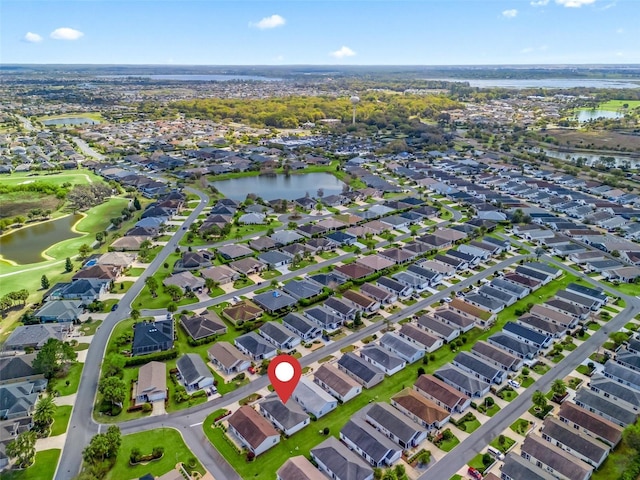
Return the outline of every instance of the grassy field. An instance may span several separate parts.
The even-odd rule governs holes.
[[[56,436],[62,434],[66,432],[72,409],[72,406],[66,405],[56,406],[56,411],[54,415],[54,422],[51,428],[52,428],[50,436]]]
[[[60,396],[66,396],[77,392],[77,391],[84,363],[75,362],[70,367],[66,375],[61,378],[55,378],[50,381],[52,388],[53,389],[58,391]],[[69,385],[65,384],[69,380]]]
[[[602,110],[614,111],[623,110],[631,110],[640,107],[640,100],[609,100],[609,101],[602,103],[598,105],[597,109]],[[629,107],[626,109],[622,106],[626,104]]]
[[[19,172],[0,176],[0,185],[16,185],[30,183],[37,181],[44,182],[54,185],[61,185],[67,182],[74,184],[85,184],[102,181],[102,178],[91,171],[86,169],[79,169],[77,170],[68,170],[60,172],[51,173],[41,172]]]
[[[102,117],[101,113],[97,112],[78,112],[76,113],[70,113],[55,115],[49,115],[41,116],[37,117],[38,122],[39,121],[62,118],[71,118],[80,117],[89,118],[93,120],[100,121],[104,121],[103,117]]]
[[[180,434],[177,430],[169,428],[162,428],[123,436],[121,444],[114,467],[107,474],[106,479],[116,480],[138,478],[150,473],[154,476],[160,476],[172,470],[178,462],[188,463],[195,457],[186,445]],[[131,451],[134,447],[140,448],[142,454],[149,454],[156,447],[164,447],[164,454],[160,459],[144,464],[139,464],[132,467],[129,463],[129,458]],[[195,470],[204,475],[204,469],[196,459],[196,466]]]
[[[594,472],[591,478],[594,480],[606,480],[619,479],[626,468],[633,460],[635,451],[623,440],[609,455],[600,468],[600,469]]]
[[[3,480],[49,480],[53,479],[54,474],[61,451],[60,449],[51,449],[42,451],[36,453],[35,463],[30,467],[24,470],[3,472],[2,477]]]

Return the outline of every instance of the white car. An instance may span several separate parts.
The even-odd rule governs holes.
[[[450,297],[446,297],[442,299],[444,302],[448,303],[452,302],[452,299]]]
[[[520,383],[514,380],[508,380],[508,385],[512,387],[513,388],[520,388]]]

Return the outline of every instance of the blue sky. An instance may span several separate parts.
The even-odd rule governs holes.
[[[5,63],[181,64],[191,65],[312,64],[410,65],[640,63],[640,1],[636,0],[375,0],[293,0],[285,2],[232,0],[142,0],[110,1],[2,0],[0,8],[0,62]]]

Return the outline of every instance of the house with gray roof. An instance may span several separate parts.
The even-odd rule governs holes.
[[[460,329],[463,334],[467,332],[476,326],[476,317],[469,318],[472,316],[466,314],[462,314],[448,308],[439,308],[433,312],[433,317],[438,320],[454,328]]]
[[[280,350],[290,350],[300,344],[301,338],[278,322],[272,321],[271,322],[267,322],[259,328],[258,332],[263,338],[272,343]]]
[[[640,391],[640,372],[622,365],[612,360],[608,360],[605,364],[603,372],[605,376],[614,380],[622,384]]]
[[[0,356],[0,385],[8,383],[23,381],[39,380],[44,378],[43,373],[38,373],[32,365],[33,361],[37,355],[35,352],[30,354],[6,356]]]
[[[416,424],[389,404],[381,402],[377,402],[369,406],[366,410],[365,417],[367,422],[373,426],[379,431],[405,449],[410,449],[418,446],[427,436],[427,431]]]
[[[295,279],[284,284],[283,291],[287,293],[297,300],[304,299],[309,299],[322,293],[322,288],[317,283],[307,280],[295,280]]]
[[[316,323],[322,330],[326,330],[328,332],[333,332],[342,326],[344,319],[336,314],[335,311],[327,308],[315,307],[303,311],[303,315],[310,320]]]
[[[323,304],[324,307],[332,312],[338,317],[344,321],[349,321],[354,319],[358,309],[354,306],[341,299],[334,297],[329,297]]]
[[[73,322],[78,320],[80,314],[84,311],[83,304],[83,300],[79,299],[73,300],[56,300],[47,302],[33,314],[40,322],[44,323],[55,322],[59,323],[68,322]]]
[[[310,450],[310,455],[313,461],[317,464],[319,469],[329,477],[335,480],[373,480],[374,476],[373,470],[357,455],[351,451],[335,437],[329,437],[329,438]]]
[[[268,312],[273,314],[274,313],[279,312],[294,306],[297,302],[292,296],[275,289],[254,296],[252,300],[262,308]]]
[[[386,466],[391,466],[401,458],[403,449],[385,436],[381,435],[377,430],[362,419],[354,417],[349,420],[340,431],[340,439],[352,450],[356,452],[364,458],[368,463],[377,468],[383,468]]]
[[[464,371],[465,371],[471,374],[475,377],[487,383],[501,384],[504,381],[506,374],[504,370],[487,362],[479,357],[468,352],[464,351],[458,353],[451,363]]]
[[[595,311],[599,308],[597,300],[592,299],[582,296],[570,291],[566,290],[558,290],[555,296],[556,298],[568,303],[575,305],[579,307],[584,308]]]
[[[229,261],[252,255],[254,252],[248,247],[244,245],[240,244],[228,244],[217,247],[216,251],[225,261]]]
[[[212,387],[215,391],[214,383],[214,379],[213,375],[200,356],[194,353],[185,353],[176,361],[176,366],[187,391],[189,393],[202,389]]]
[[[393,332],[388,332],[381,337],[379,342],[380,346],[402,359],[409,364],[413,363],[419,360],[424,356],[425,350],[408,340]]]
[[[425,331],[410,323],[406,323],[401,326],[398,336],[416,345],[422,350],[428,353],[435,351],[443,345],[443,340],[440,338]]]
[[[392,275],[392,279],[396,281],[415,292],[421,292],[427,289],[431,285],[430,281],[423,278],[408,271],[402,271]]]
[[[506,371],[518,371],[523,365],[523,360],[509,353],[498,347],[483,341],[478,341],[473,345],[471,352],[491,364]]]
[[[506,304],[504,301],[496,299],[496,298],[478,294],[465,294],[464,300],[470,304],[493,314],[499,313],[501,311],[505,308]]]
[[[296,313],[288,313],[282,320],[282,325],[306,341],[310,341],[318,337],[322,332],[318,325],[307,318]]]
[[[553,279],[558,278],[562,274],[562,270],[558,268],[545,263],[539,262],[528,262],[524,263],[524,267],[545,273],[552,276]]]
[[[552,276],[548,274],[522,266],[516,266],[515,272],[520,275],[534,280],[539,282],[544,286],[552,280]]]
[[[15,328],[5,342],[3,348],[5,351],[12,350],[23,350],[27,348],[39,349],[50,339],[56,339],[61,341],[65,340],[70,330],[70,324],[37,324],[35,325],[29,325],[19,326]]]
[[[267,396],[258,404],[260,413],[277,428],[282,431],[285,435],[290,436],[307,426],[310,422],[310,416],[302,410],[302,409],[295,401],[290,398],[285,405],[275,393],[274,393]]]
[[[593,468],[573,455],[535,435],[528,435],[525,439],[521,447],[521,456],[532,463],[541,466],[555,477],[568,480],[588,480],[593,472]]]
[[[46,379],[0,385],[0,419],[13,420],[28,417],[33,413],[35,406],[39,397],[39,392],[44,391],[48,383]]]
[[[389,291],[371,284],[369,283],[365,283],[360,287],[360,291],[375,300],[382,304],[391,304],[397,300],[397,295]]]
[[[531,293],[531,289],[522,285],[518,285],[514,283],[505,280],[501,278],[495,278],[489,284],[493,289],[497,290],[516,296],[517,299],[521,299],[525,297]]]
[[[562,338],[567,332],[567,328],[560,325],[555,324],[544,318],[529,314],[525,314],[517,319],[516,323],[533,330],[544,335],[549,335],[555,338]]]
[[[201,277],[193,275],[189,270],[171,275],[163,280],[163,285],[176,285],[187,292],[192,291],[200,293],[205,286],[205,279]]]
[[[395,279],[387,277],[381,277],[376,280],[376,285],[381,288],[388,291],[393,294],[397,296],[402,298],[406,298],[410,296],[413,292],[413,288],[402,283]]]
[[[549,346],[552,342],[552,337],[548,335],[545,335],[525,327],[514,322],[507,322],[503,328],[503,332],[527,344],[533,345],[539,349],[543,349]]]
[[[107,279],[82,278],[65,285],[51,295],[64,300],[78,300],[82,302],[82,304],[87,305],[95,300],[99,300],[107,292],[112,281]]]
[[[468,396],[474,398],[478,398],[482,397],[488,393],[490,388],[490,384],[477,378],[472,374],[466,372],[452,365],[447,365],[442,367],[435,372],[435,376],[437,377],[447,384]]]
[[[543,439],[561,448],[587,463],[596,469],[600,467],[610,452],[610,447],[583,433],[577,431],[554,417],[547,417],[544,422],[541,434]]]
[[[359,350],[360,356],[368,362],[381,370],[387,375],[391,376],[403,369],[406,365],[406,361],[402,358],[392,353],[387,349],[375,344],[367,344]]]
[[[291,230],[281,230],[273,233],[270,237],[276,244],[281,246],[285,245],[299,241],[305,237]]]
[[[226,325],[214,311],[206,311],[201,314],[189,316],[183,315],[180,316],[180,323],[183,328],[193,340],[198,340],[216,335],[222,335],[226,333],[227,329]]]
[[[591,390],[580,388],[576,394],[574,401],[576,404],[618,425],[624,427],[635,422],[640,414],[639,407],[627,407],[624,403],[620,403],[605,397]]]
[[[636,371],[640,371],[640,355],[625,350],[621,350],[616,354],[615,361],[626,367]]]
[[[299,381],[291,397],[301,406],[303,410],[317,419],[337,408],[338,400],[328,393],[306,376],[302,376]]]
[[[344,403],[350,400],[361,393],[362,389],[361,385],[348,375],[342,371],[333,364],[323,364],[314,372],[314,382],[337,399]]]
[[[544,304],[547,308],[555,310],[559,312],[573,317],[579,320],[584,320],[589,316],[590,310],[584,307],[572,304],[559,299],[549,299]]]
[[[250,358],[244,354],[232,344],[222,341],[217,341],[207,350],[207,355],[210,361],[226,375],[236,374],[248,369],[251,364]]]
[[[416,264],[412,264],[407,268],[407,272],[409,272],[418,277],[421,278],[429,283],[429,286],[435,286],[441,282],[443,278],[443,275],[439,273],[422,267]]]
[[[270,266],[272,268],[277,268],[291,263],[294,257],[284,253],[277,250],[270,250],[262,253],[258,255],[258,260],[263,263]]]
[[[567,424],[572,428],[581,431],[614,447],[619,443],[622,438],[623,428],[620,426],[570,401],[564,401],[561,405],[557,415],[560,420]]]
[[[487,339],[488,343],[492,344],[521,359],[532,359],[540,353],[540,348],[522,341],[513,336],[500,332],[492,335]]]
[[[556,480],[556,477],[548,473],[530,462],[519,456],[513,452],[509,452],[506,456],[503,467],[500,473],[500,480]]]
[[[249,333],[237,337],[234,341],[235,346],[243,353],[250,357],[255,361],[260,361],[274,357],[277,352],[277,348],[271,343],[267,341],[254,332],[247,332]]]
[[[384,380],[384,372],[380,369],[374,366],[366,360],[351,352],[349,352],[342,355],[342,357],[338,360],[337,365],[339,369],[351,377],[366,388],[371,388]]]
[[[328,287],[334,289],[338,286],[343,284],[346,282],[346,278],[339,274],[335,272],[330,272],[328,273],[321,273],[313,275],[307,277],[307,280],[310,280],[322,286]]]
[[[147,354],[162,351],[173,349],[174,335],[174,328],[173,319],[166,319],[155,321],[145,321],[137,323],[133,325],[134,333],[132,347],[132,356]]]
[[[417,318],[417,326],[443,339],[444,341],[449,342],[457,338],[460,334],[460,329],[454,326],[446,324],[443,322],[433,317],[427,315],[423,315]]]
[[[140,367],[138,374],[138,379],[135,385],[135,396],[137,402],[149,402],[162,401],[167,398],[166,371],[166,366],[163,362],[151,361]]]
[[[640,391],[631,388],[623,385],[616,381],[597,373],[592,375],[589,383],[590,389],[604,397],[624,406],[630,407],[636,411],[640,411]]]

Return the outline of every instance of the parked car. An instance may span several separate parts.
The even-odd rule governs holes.
[[[119,305],[118,303],[117,303],[113,305],[111,309],[111,312],[113,312],[117,310]]]
[[[508,380],[508,385],[512,387],[513,388],[520,388],[520,383],[514,380]]]
[[[447,297],[443,298],[443,300],[445,303],[449,303],[453,301],[452,300],[450,297]]]

